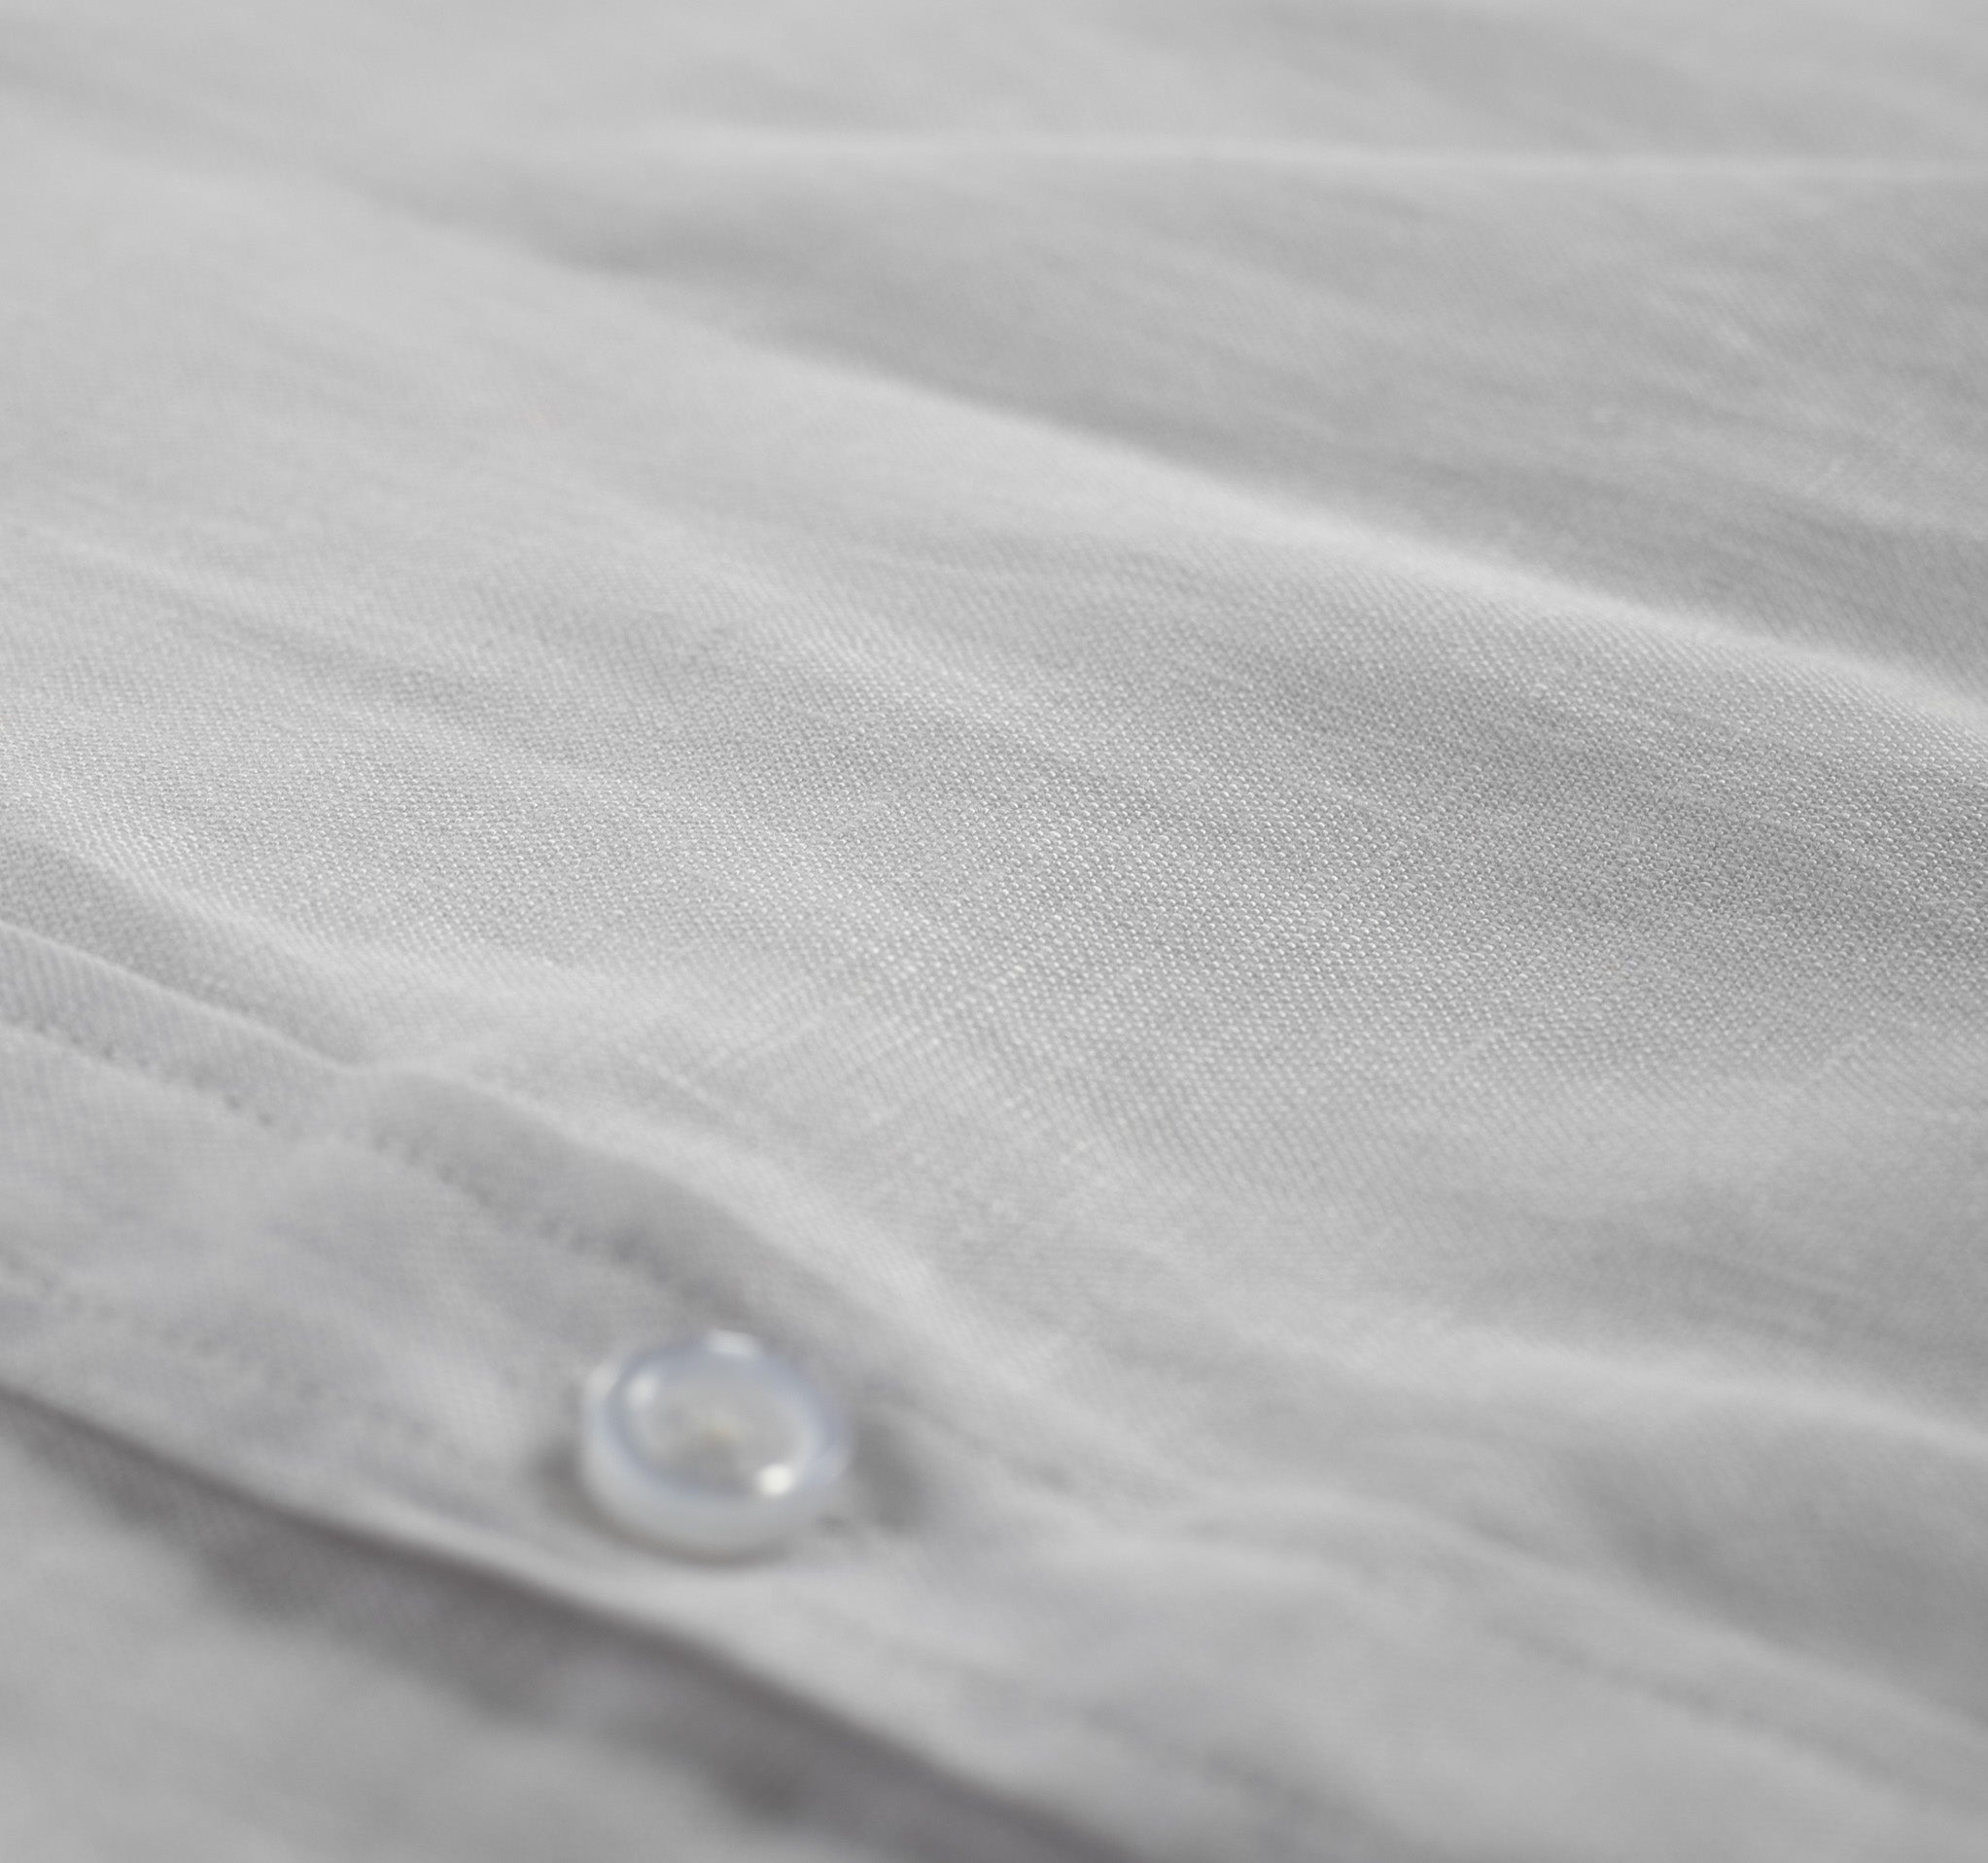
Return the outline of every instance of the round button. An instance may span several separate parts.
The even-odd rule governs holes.
[[[761,1552],[791,1537],[820,1512],[841,1484],[851,1459],[852,1435],[840,1409],[797,1368],[747,1335],[716,1331],[680,1344],[645,1347],[601,1365],[587,1382],[583,1402],[580,1470],[588,1494],[606,1515],[636,1535],[673,1551],[716,1557]]]

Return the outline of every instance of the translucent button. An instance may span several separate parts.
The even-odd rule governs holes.
[[[682,1343],[644,1348],[599,1366],[587,1383],[583,1402],[580,1470],[588,1494],[605,1514],[630,1532],[673,1551],[715,1557],[741,1556],[768,1549],[791,1537],[820,1512],[847,1475],[852,1436],[839,1407],[798,1369],[747,1335],[716,1331]]]

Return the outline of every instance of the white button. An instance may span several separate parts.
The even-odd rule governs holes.
[[[837,1405],[796,1368],[747,1335],[715,1331],[680,1344],[646,1347],[604,1364],[590,1378],[584,1392],[580,1466],[584,1487],[603,1512],[629,1531],[675,1552],[733,1557],[764,1550],[789,1538],[820,1513],[841,1484],[851,1459],[851,1431]]]

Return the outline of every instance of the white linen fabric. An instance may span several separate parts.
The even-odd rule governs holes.
[[[1387,1858],[1979,1858],[1988,1827],[1988,12],[1954,4],[1021,0],[1017,5],[586,0],[0,0],[0,1835],[19,1856]],[[598,1521],[572,1474],[579,1381],[610,1351],[715,1324],[760,1335],[841,1393],[862,1438],[847,1504],[783,1559],[728,1568],[669,1561]]]

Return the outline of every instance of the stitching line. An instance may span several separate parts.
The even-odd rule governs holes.
[[[0,1271],[42,1299],[132,1337],[240,1377],[247,1383],[335,1419],[342,1415],[374,1425],[443,1468],[504,1481],[509,1471],[472,1458],[412,1418],[292,1373],[282,1373],[202,1336],[142,1318],[126,1307],[85,1292],[10,1251],[0,1251]],[[1722,1702],[1488,1622],[1472,1618],[1472,1627],[1487,1639],[1578,1676],[1607,1685],[1698,1722],[1734,1727],[1823,1770],[1848,1772],[1921,1810],[1930,1803],[1978,1821],[1981,1812],[1859,1753]],[[1235,1792],[1251,1780],[1253,1789],[1331,1814],[1334,1808],[1212,1756],[1168,1745],[1091,1705],[1029,1690],[996,1670],[887,1640],[874,1629],[814,1600],[812,1612],[889,1658],[973,1682],[995,1697],[1033,1706],[1048,1698],[1061,1712],[1095,1728],[1145,1757],[1181,1765]],[[478,1189],[438,1168],[433,1159],[355,1133],[299,1131],[210,1082],[172,1073],[118,1049],[92,1044],[58,1025],[0,1014],[0,1025],[36,1035],[111,1068],[202,1097],[279,1138],[332,1138],[379,1153],[465,1196],[507,1229],[514,1222]],[[667,1291],[672,1290],[656,1263],[556,1225],[533,1222],[530,1232],[623,1266]],[[1399,1605],[1416,1602],[1409,1592],[1343,1555],[1308,1547],[1307,1556],[1369,1594]],[[888,1397],[889,1407],[929,1425],[936,1421]],[[1448,1587],[1430,1587],[1452,1614],[1456,1607]],[[1008,1461],[1012,1473],[1034,1474]]]
[[[0,1249],[0,1277],[12,1281],[32,1298],[62,1308],[123,1336],[162,1348],[196,1364],[234,1374],[255,1388],[335,1419],[342,1414],[354,1416],[454,1474],[466,1471],[486,1476],[503,1476],[501,1465],[474,1458],[413,1418],[359,1395],[339,1392],[320,1381],[279,1369],[203,1335],[143,1316],[121,1304],[87,1291],[14,1251]]]
[[[294,1141],[322,1140],[344,1143],[388,1160],[461,1196],[502,1231],[550,1242],[579,1257],[594,1259],[620,1270],[654,1291],[680,1297],[687,1281],[634,1248],[533,1213],[521,1215],[499,1205],[480,1185],[457,1173],[433,1154],[402,1145],[376,1133],[340,1128],[298,1128],[208,1079],[165,1070],[148,1059],[82,1037],[58,1024],[0,1013],[0,1025],[35,1035],[110,1068],[206,1099],[272,1135]],[[1079,1492],[1075,1484],[1057,1470],[1019,1459],[1009,1446],[987,1439],[880,1388],[866,1392],[868,1400],[928,1431],[948,1436],[1020,1478],[1068,1499]],[[563,1383],[568,1367],[547,1367]],[[1123,1490],[1126,1499],[1139,1498],[1131,1490]]]

